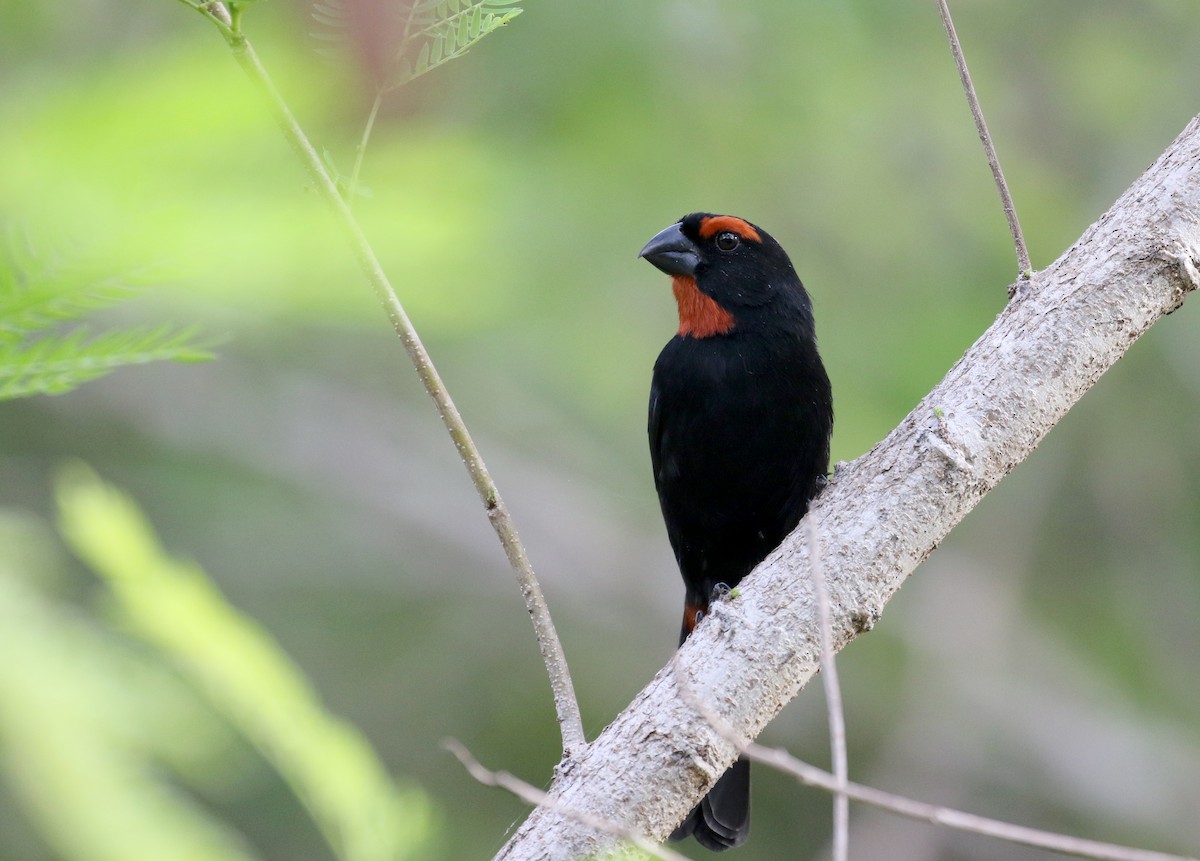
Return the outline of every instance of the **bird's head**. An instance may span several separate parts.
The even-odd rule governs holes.
[[[638,255],[671,277],[680,315],[679,335],[703,337],[729,333],[736,329],[740,310],[761,307],[784,295],[807,305],[807,296],[785,251],[766,231],[736,216],[692,213],[654,236]]]

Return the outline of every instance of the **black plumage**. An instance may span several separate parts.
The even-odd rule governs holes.
[[[827,474],[833,415],[830,384],[816,347],[811,301],[783,248],[762,229],[737,217],[695,212],[658,234],[640,254],[671,277],[680,315],[680,329],[658,356],[652,379],[648,428],[654,478],[666,527],[686,588],[681,643],[706,612],[715,590],[734,586],[784,540],[801,519]],[[739,759],[671,837],[694,836],[704,847],[719,850],[743,843],[749,829],[749,763]]]

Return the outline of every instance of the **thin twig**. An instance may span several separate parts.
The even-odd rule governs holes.
[[[926,803],[850,781],[843,783],[835,775],[797,759],[785,750],[769,748],[750,741],[680,684],[680,695],[724,738],[737,747],[740,754],[755,762],[766,764],[794,777],[802,784],[834,793],[842,792],[852,800],[910,818],[967,832],[1073,856],[1109,861],[1200,861],[1196,858],[1139,849],[1049,832],[984,817],[947,807]]]
[[[377,90],[368,118],[358,145],[346,195],[348,206],[352,208],[357,193],[362,165],[374,124],[383,101],[383,90]]]
[[[1010,193],[974,87],[969,73],[963,52],[952,21],[946,0],[937,0],[943,24],[947,34],[958,71],[975,123],[978,135],[984,148],[993,177],[1001,198],[1003,208],[1015,248],[1018,264],[1018,278],[1029,279],[1032,275],[1032,266],[1013,201]]]
[[[832,853],[833,861],[848,861],[849,801],[844,788],[848,781],[848,761],[843,707],[835,657],[830,614],[830,605],[827,586],[821,564],[817,518],[814,512],[807,517],[807,538],[811,574],[818,611],[821,641],[821,673],[827,707],[832,762],[837,786],[834,795]]]
[[[226,24],[227,14],[224,5],[214,2],[199,8],[223,33],[238,64],[267,97],[279,126],[345,234],[362,269],[381,303],[441,418],[468,471],[517,578],[548,671],[562,737],[564,760],[581,753],[586,743],[578,705],[568,667],[545,600],[510,515],[465,424],[361,228],[312,145],[304,133],[244,34]]]
[[[618,823],[560,804],[545,792],[523,781],[506,771],[493,772],[487,769],[456,739],[442,739],[441,746],[453,754],[474,778],[482,784],[503,789],[532,805],[543,806],[594,829],[614,835],[629,842],[644,852],[664,861],[689,861],[685,857]]]

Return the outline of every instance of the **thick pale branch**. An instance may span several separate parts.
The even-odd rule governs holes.
[[[1009,305],[931,393],[873,450],[840,470],[813,506],[820,523],[821,565],[830,592],[834,641],[838,649],[875,624],[890,597],[954,526],[1023,459],[1108,368],[1159,318],[1177,309],[1200,279],[1200,121],[1198,117],[1094,225],[1048,269],[1018,284]],[[680,697],[677,677],[741,735],[752,739],[808,681],[820,666],[820,632],[803,525],[742,584],[735,598],[718,603],[673,659],[581,756],[567,764],[551,789],[555,802],[654,837],[665,837],[736,756],[735,747]],[[615,840],[545,806],[531,813],[496,859],[576,859],[611,848]]]

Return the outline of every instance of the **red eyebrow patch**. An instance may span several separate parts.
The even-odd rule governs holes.
[[[699,235],[703,238],[707,239],[720,232],[732,232],[744,239],[761,242],[761,237],[755,228],[747,222],[740,218],[732,216],[713,216],[702,219],[699,230]]]

